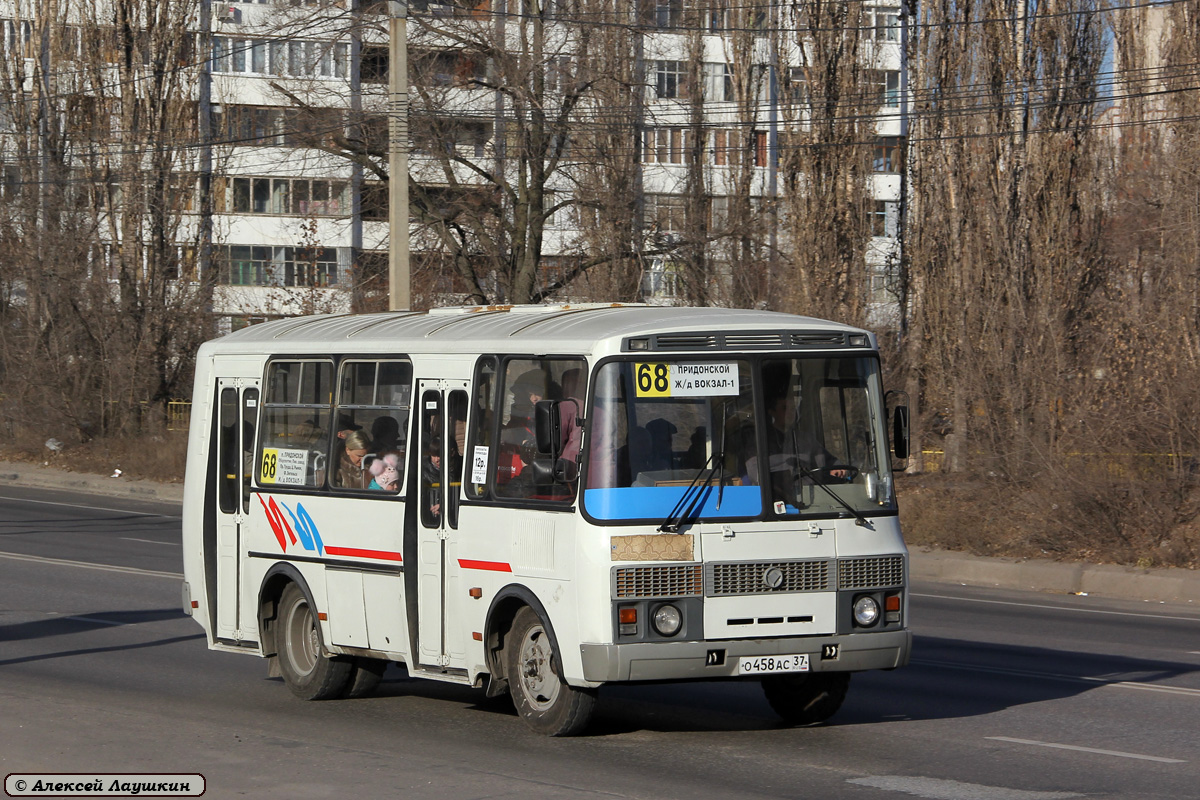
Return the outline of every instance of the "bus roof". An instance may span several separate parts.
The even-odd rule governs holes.
[[[644,350],[669,352],[843,347],[847,333],[867,334],[869,346],[874,346],[874,337],[864,330],[825,320],[775,312],[736,309],[604,304],[522,306],[471,306],[433,309],[428,312],[389,312],[365,314],[323,315],[283,319],[247,327],[206,345],[206,349],[229,353],[282,353],[374,351],[385,347],[415,352],[469,352],[588,353],[598,349],[619,350],[626,339],[646,338]]]

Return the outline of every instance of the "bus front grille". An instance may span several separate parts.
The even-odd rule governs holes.
[[[675,565],[635,567],[622,567],[615,569],[614,597],[623,599],[697,596],[701,595],[703,587],[703,573],[701,564]]]
[[[904,557],[899,555],[893,556],[839,559],[838,564],[838,583],[840,589],[860,589],[902,586],[904,582]]]
[[[828,591],[832,589],[830,563],[826,560],[712,563],[706,566],[706,596],[746,595],[750,594]]]

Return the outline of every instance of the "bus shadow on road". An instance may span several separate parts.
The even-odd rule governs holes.
[[[825,726],[838,727],[889,722],[949,719],[982,716],[1019,706],[1068,699],[1094,690],[1175,692],[1192,696],[1200,695],[1200,688],[1189,688],[1181,679],[1200,672],[1200,664],[1063,650],[982,643],[932,637],[917,637],[910,665],[893,671],[874,671],[854,675],[844,706]],[[756,680],[717,681],[614,685],[601,688],[595,719],[584,736],[620,735],[638,731],[670,732],[750,731],[786,728],[767,703]],[[435,697],[465,705],[467,709],[516,717],[512,705],[503,698],[487,700],[480,690],[408,678],[403,672],[391,671],[381,690],[381,694]]]
[[[1066,699],[1099,689],[1114,691],[1150,690],[1200,696],[1200,688],[1189,688],[1176,679],[1200,672],[1200,664],[1054,649],[1016,646],[920,636],[915,639],[911,664],[896,671],[856,676],[842,711],[833,719],[834,724],[857,724],[884,721],[946,719],[986,715],[1017,706]]]
[[[73,634],[94,630],[175,619],[185,619],[186,615],[177,608],[125,610],[81,613],[73,615],[48,615],[45,619],[25,621],[8,625],[0,625],[0,641],[18,641]]]

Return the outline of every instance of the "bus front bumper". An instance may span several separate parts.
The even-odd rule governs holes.
[[[810,670],[814,672],[839,671],[860,671],[900,667],[908,663],[912,641],[911,630],[822,637],[789,638],[765,640],[738,640],[617,644],[581,644],[584,679],[590,683],[707,679],[739,677],[739,659],[748,656],[773,656],[807,654]],[[836,655],[832,655],[828,647],[836,644]]]

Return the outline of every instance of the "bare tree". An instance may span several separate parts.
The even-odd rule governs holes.
[[[194,21],[195,4],[189,0],[158,2],[115,0],[101,4],[52,0],[38,3],[16,3],[14,26],[20,33],[0,64],[0,102],[14,112],[3,142],[9,186],[3,199],[4,236],[13,247],[10,268],[5,270],[3,352],[5,375],[24,390],[8,398],[25,412],[34,407],[55,426],[61,419],[83,436],[121,431],[140,420],[143,407],[188,392],[191,352],[206,335],[203,286],[192,280],[194,266],[181,223],[192,193],[189,143],[196,118],[189,77],[195,56],[187,32]]]

